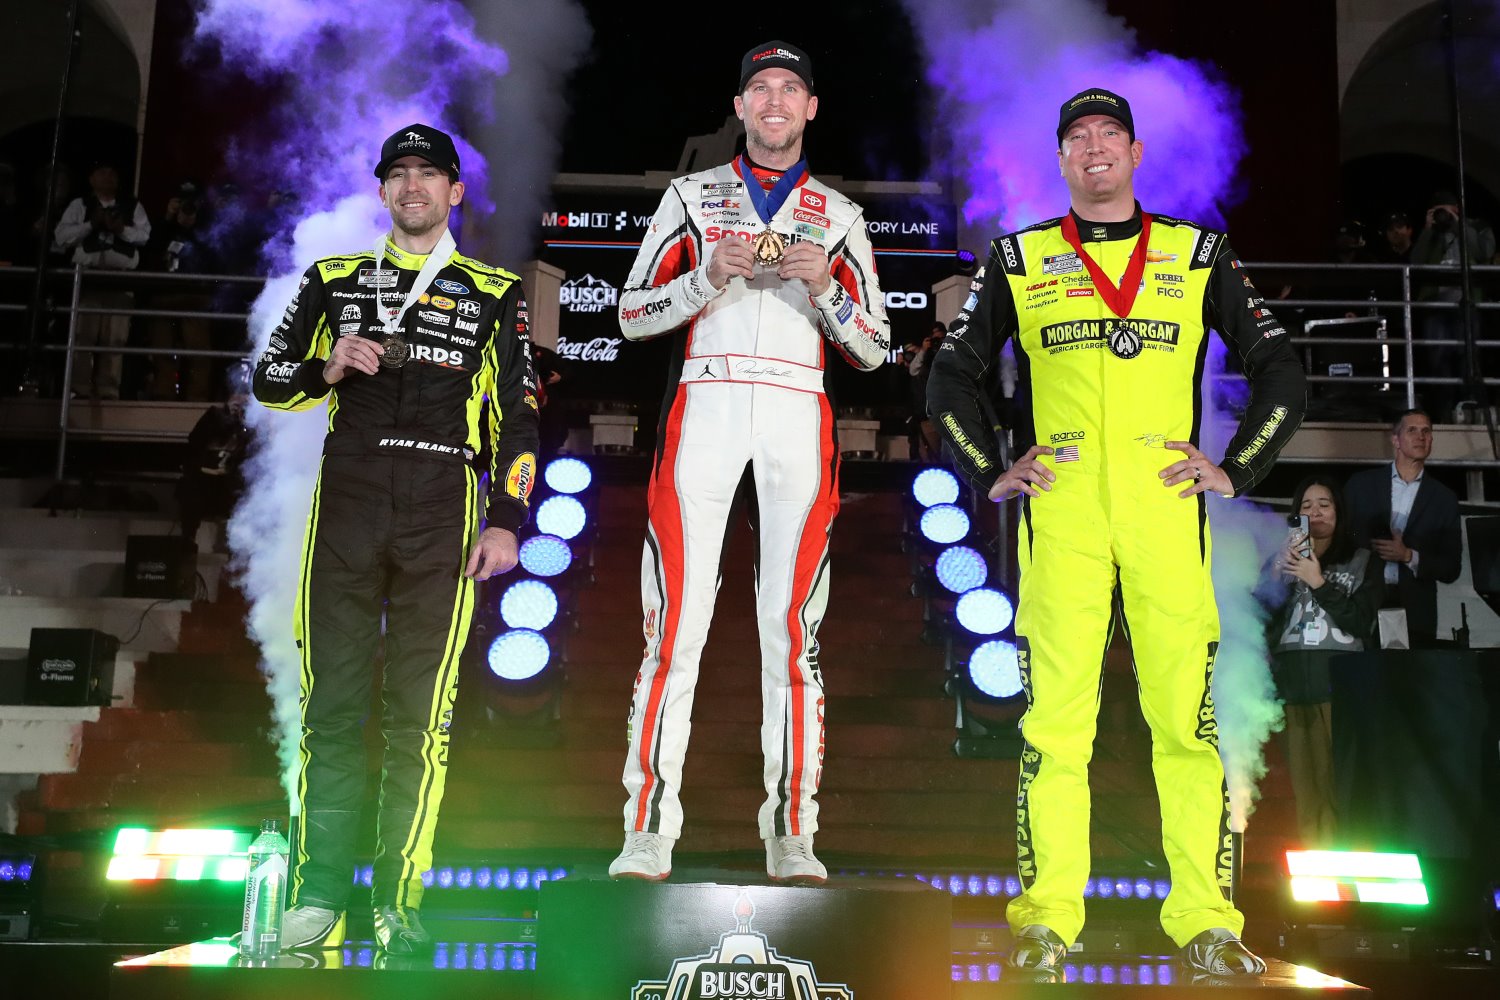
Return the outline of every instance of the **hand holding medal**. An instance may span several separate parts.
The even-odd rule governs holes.
[[[722,289],[728,282],[730,278],[737,275],[746,278],[753,278],[755,274],[755,255],[749,243],[738,238],[720,239],[710,256],[707,276],[710,283],[717,289]]]
[[[371,375],[377,374],[382,362],[382,346],[376,342],[360,335],[349,335],[337,337],[323,369],[323,379],[330,385],[338,383],[352,370]]]
[[[777,274],[784,280],[800,279],[806,284],[810,295],[820,295],[826,292],[832,280],[826,251],[818,244],[810,240],[803,240],[793,244],[785,252],[777,268]]]

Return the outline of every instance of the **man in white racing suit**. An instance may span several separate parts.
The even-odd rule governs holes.
[[[757,816],[771,879],[817,885],[827,873],[812,851],[823,750],[824,697],[815,637],[828,599],[830,530],[839,502],[835,416],[825,391],[825,359],[834,351],[861,371],[877,369],[889,351],[889,329],[861,208],[809,175],[802,154],[802,129],[818,112],[809,57],[795,46],[775,41],[754,48],[744,56],[734,109],[746,126],[746,152],[728,164],[673,180],[657,209],[633,266],[618,310],[623,334],[633,341],[675,332],[682,346],[672,364],[649,491],[649,518],[642,565],[645,655],[635,684],[626,767],[625,847],[609,868],[611,876],[664,880],[682,821],[679,791],[699,660],[713,611],[728,520],[743,480],[750,479],[759,546],[756,591],[762,665],[764,784],[767,796]]]

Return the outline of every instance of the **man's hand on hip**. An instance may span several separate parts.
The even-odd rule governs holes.
[[[323,378],[330,385],[337,383],[353,370],[373,375],[379,372],[382,349],[373,341],[358,335],[341,336],[335,341],[333,349],[323,369]]]
[[[471,553],[464,573],[466,577],[480,581],[485,581],[496,575],[502,574],[514,568],[518,561],[518,542],[516,534],[506,529],[490,526],[482,532]]]
[[[1187,457],[1164,468],[1158,474],[1167,488],[1188,482],[1188,487],[1178,493],[1179,497],[1186,498],[1207,491],[1212,491],[1224,497],[1233,497],[1235,489],[1226,472],[1207,458],[1203,452],[1189,441],[1166,441],[1164,448],[1184,453]]]
[[[1004,501],[1022,493],[1035,499],[1041,495],[1040,491],[1050,491],[1052,482],[1056,480],[1055,472],[1036,459],[1040,455],[1053,455],[1054,449],[1048,446],[1035,445],[1026,454],[1012,464],[990,489],[988,496],[993,501]]]

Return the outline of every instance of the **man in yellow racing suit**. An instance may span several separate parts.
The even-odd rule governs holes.
[[[1107,91],[1091,88],[1062,105],[1058,131],[1060,165],[1072,198],[1070,214],[998,238],[932,368],[928,407],[970,483],[997,501],[1024,494],[1018,544],[1021,571],[1017,640],[1027,704],[1017,806],[1017,845],[1023,893],[1009,904],[1013,965],[1055,971],[1084,924],[1083,893],[1090,869],[1088,772],[1099,704],[1100,674],[1117,606],[1132,647],[1143,713],[1152,730],[1154,770],[1173,885],[1160,913],[1163,926],[1193,970],[1219,974],[1260,973],[1265,965],[1238,940],[1244,917],[1229,900],[1228,804],[1210,687],[1220,628],[1212,585],[1205,491],[1240,496],[1264,474],[1299,424],[1304,408],[1304,376],[1283,329],[1267,309],[1222,233],[1140,210],[1131,178],[1142,157],[1127,101]],[[1251,400],[1225,457],[1216,464],[1197,447],[1210,324],[1238,356],[1251,382]],[[980,404],[981,385],[1007,339],[1014,339],[1019,376],[1015,464],[1003,471]]]

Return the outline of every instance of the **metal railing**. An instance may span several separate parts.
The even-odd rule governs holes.
[[[1461,375],[1416,374],[1417,348],[1462,348],[1466,343],[1459,339],[1429,339],[1417,336],[1416,321],[1420,315],[1463,309],[1461,303],[1413,299],[1414,278],[1459,274],[1458,266],[1431,265],[1250,262],[1246,266],[1259,282],[1262,293],[1274,283],[1267,276],[1300,275],[1390,274],[1399,278],[1399,298],[1266,298],[1265,305],[1274,311],[1292,309],[1374,311],[1372,315],[1318,318],[1303,322],[1304,335],[1292,337],[1292,344],[1304,351],[1306,364],[1313,349],[1329,347],[1385,347],[1386,369],[1375,375],[1308,373],[1311,384],[1402,386],[1406,407],[1416,406],[1418,386],[1460,386],[1466,383]],[[98,437],[110,435],[109,429],[69,428],[69,384],[76,354],[84,353],[246,360],[248,352],[183,347],[78,345],[77,326],[80,316],[99,315],[246,323],[250,314],[240,311],[105,307],[81,305],[85,281],[130,286],[133,291],[166,285],[240,286],[258,289],[269,279],[260,276],[189,274],[177,272],[115,271],[74,266],[71,270],[51,269],[47,277],[71,279],[67,306],[49,301],[48,316],[68,316],[65,342],[35,344],[37,352],[65,352],[62,390],[59,401],[56,475],[61,480],[69,436]],[[1484,265],[1470,268],[1477,282],[1488,285],[1500,300],[1500,266]],[[1372,326],[1372,337],[1306,335],[1306,329]],[[35,267],[0,267],[0,281],[36,275]],[[0,314],[28,312],[30,306],[0,297]],[[1500,301],[1474,303],[1477,316],[1500,315]],[[1390,335],[1389,321],[1380,311],[1399,312],[1399,337]],[[1389,365],[1391,348],[1398,348],[1403,371],[1392,371]],[[1476,349],[1500,348],[1500,340],[1476,338]],[[0,350],[28,350],[31,344],[0,342]],[[1482,378],[1484,386],[1500,386],[1500,376]],[[132,431],[134,436],[151,437],[152,431]]]
[[[57,423],[58,438],[54,474],[59,481],[63,479],[69,437],[106,437],[119,433],[108,428],[71,427],[68,421],[73,397],[69,390],[75,359],[78,353],[183,357],[245,361],[249,351],[170,346],[80,345],[77,340],[79,317],[94,315],[137,317],[148,319],[186,319],[247,324],[250,314],[231,310],[201,310],[90,306],[81,304],[85,280],[135,286],[126,290],[135,291],[166,285],[252,286],[258,291],[268,279],[260,276],[195,274],[175,272],[151,272],[86,268],[77,264],[69,271],[54,269],[47,272],[49,277],[71,276],[68,305],[64,306],[49,299],[46,309],[48,316],[68,316],[66,339],[63,343],[0,343],[0,348],[64,354]],[[37,274],[35,267],[0,267],[0,280]],[[174,432],[132,429],[131,437],[171,439],[178,437]],[[30,311],[30,305],[0,301],[0,312],[24,313]]]

